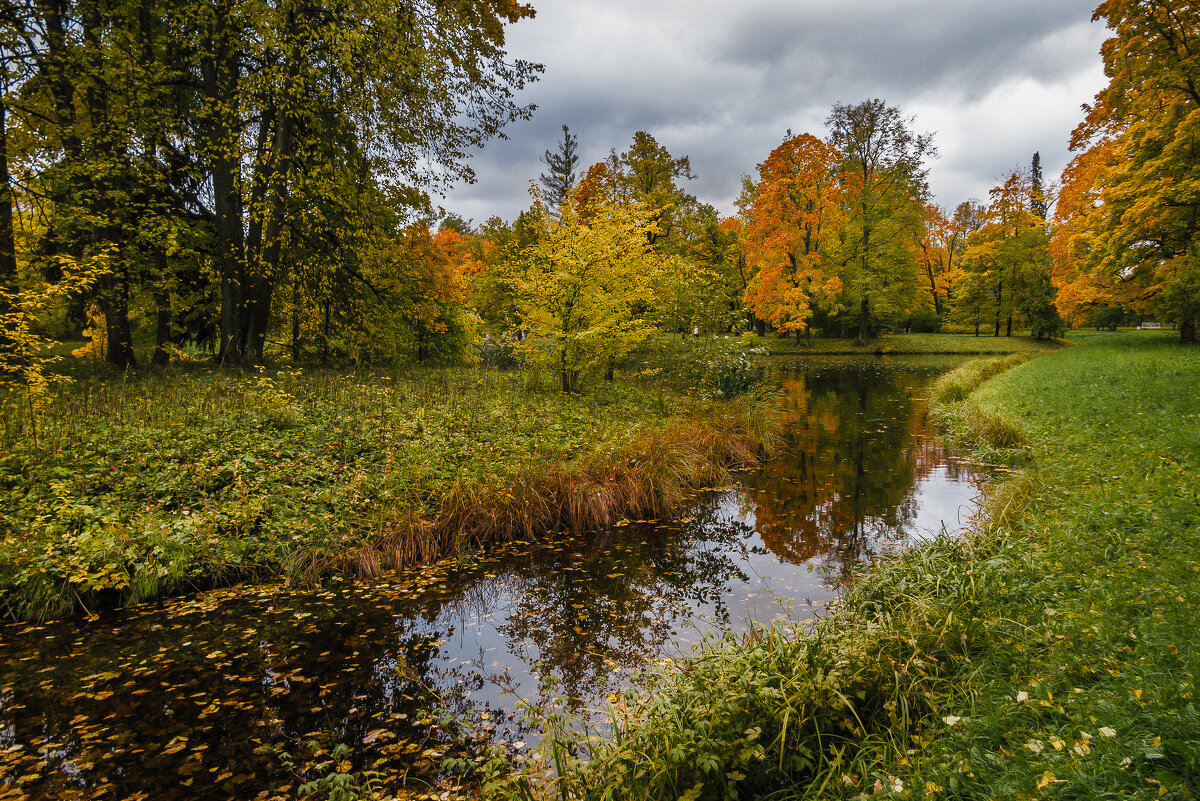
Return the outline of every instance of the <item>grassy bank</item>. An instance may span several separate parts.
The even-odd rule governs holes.
[[[381,374],[275,372],[243,374],[196,368],[126,377],[87,378],[58,388],[38,418],[10,407],[0,443],[0,612],[34,619],[107,603],[134,602],[210,584],[278,575],[307,579],[332,571],[371,576],[379,570],[485,547],[493,541],[540,536],[561,527],[585,531],[627,516],[668,515],[693,488],[723,481],[728,469],[752,465],[772,442],[771,424],[751,401],[715,402],[636,382],[605,384],[579,396],[529,388],[527,375],[464,368]]]
[[[811,627],[775,627],[747,641],[716,641],[685,666],[669,666],[648,691],[618,699],[614,738],[574,744],[590,761],[569,764],[553,790],[573,798],[990,798],[1195,798],[1200,780],[1200,721],[1195,698],[1200,642],[1194,611],[1200,604],[1200,408],[1200,351],[1131,336],[1049,354],[996,376],[967,397],[970,408],[942,408],[947,420],[966,421],[974,409],[995,416],[1019,434],[1029,465],[1023,473],[991,488],[988,519],[970,539],[939,541],[882,563],[848,591],[835,614]],[[959,396],[990,370],[977,368],[977,375],[947,379],[941,392]]]

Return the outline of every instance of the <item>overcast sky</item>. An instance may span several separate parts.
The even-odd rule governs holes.
[[[533,0],[538,15],[507,29],[510,55],[544,64],[546,73],[520,96],[539,107],[531,120],[510,125],[507,141],[493,141],[472,159],[478,182],[456,188],[441,203],[449,210],[479,222],[495,214],[510,220],[528,205],[527,183],[545,169],[539,158],[559,141],[564,122],[579,139],[582,168],[628,146],[635,131],[647,130],[675,156],[688,155],[697,176],[686,189],[729,215],[743,175],[752,173],[790,129],[825,137],[824,121],[832,105],[879,97],[915,118],[915,130],[934,133],[940,156],[931,163],[930,182],[937,203],[950,207],[967,198],[986,199],[988,189],[1014,168],[1027,168],[1034,151],[1040,151],[1046,178],[1056,178],[1068,160],[1068,137],[1083,115],[1080,109],[1105,83],[1098,50],[1107,30],[1090,19],[1096,0],[632,0]]]

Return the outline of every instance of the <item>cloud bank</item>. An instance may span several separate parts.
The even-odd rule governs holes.
[[[881,97],[915,118],[915,129],[934,132],[940,158],[931,164],[930,181],[937,202],[948,207],[968,198],[986,198],[988,189],[1012,168],[1027,167],[1034,151],[1040,151],[1046,177],[1054,178],[1069,159],[1066,141],[1083,114],[1079,109],[1106,83],[1098,50],[1107,30],[1090,19],[1095,0],[1016,1],[838,0],[747,0],[738,3],[690,0],[542,0],[535,19],[508,28],[509,53],[547,66],[544,76],[520,97],[539,106],[532,119],[507,128],[508,140],[494,141],[472,158],[477,183],[457,187],[440,203],[448,209],[479,222],[495,214],[509,220],[528,205],[527,184],[545,169],[540,156],[559,141],[564,122],[579,137],[582,166],[628,146],[635,130],[649,131],[676,156],[689,155],[697,177],[687,189],[725,213],[731,213],[742,175],[751,174],[789,130],[825,136],[824,122],[833,104]]]

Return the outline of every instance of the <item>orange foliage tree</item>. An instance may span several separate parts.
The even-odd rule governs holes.
[[[746,260],[756,272],[748,281],[745,294],[747,304],[757,317],[767,320],[780,331],[800,333],[809,329],[814,303],[831,303],[842,290],[842,279],[836,262],[829,257],[829,244],[835,240],[842,221],[841,187],[837,178],[841,155],[836,148],[807,133],[786,139],[759,167],[759,178],[749,211],[744,240]]]
[[[1110,84],[1098,94],[1084,121],[1072,135],[1072,149],[1096,153],[1069,166],[1063,184],[1074,183],[1072,207],[1064,213],[1071,229],[1059,239],[1059,281],[1067,290],[1067,312],[1111,298],[1130,300],[1134,305],[1151,308],[1179,325],[1182,342],[1194,341],[1200,308],[1200,155],[1195,147],[1200,131],[1200,7],[1186,0],[1107,0],[1098,6],[1092,19],[1105,21],[1113,33],[1101,50]]]

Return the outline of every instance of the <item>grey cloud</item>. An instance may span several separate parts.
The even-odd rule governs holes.
[[[941,202],[951,204],[972,195],[979,197],[1008,169],[1026,164],[1034,149],[1041,149],[1048,176],[1067,162],[1066,139],[1080,115],[1078,105],[1089,100],[1102,81],[1097,49],[1105,31],[1089,21],[1094,0],[982,2],[848,0],[745,0],[735,4],[717,0],[546,0],[538,5],[538,19],[511,28],[510,53],[547,64],[545,76],[521,97],[540,106],[533,119],[510,127],[510,140],[492,143],[473,159],[478,183],[453,190],[443,205],[478,221],[494,213],[510,219],[528,204],[527,182],[539,174],[542,151],[556,145],[564,122],[579,136],[584,165],[626,146],[636,130],[648,130],[676,155],[689,155],[699,177],[688,190],[728,214],[739,188],[740,175],[751,173],[789,129],[820,134],[831,104],[881,96],[917,117],[917,128],[935,131],[942,158],[931,166],[931,183]],[[1021,86],[1019,94],[997,88]]]

